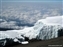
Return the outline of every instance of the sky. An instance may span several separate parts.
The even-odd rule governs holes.
[[[7,2],[17,2],[15,1],[20,2],[62,2],[63,0],[2,0],[0,1]]]

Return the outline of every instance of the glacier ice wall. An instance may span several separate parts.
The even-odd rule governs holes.
[[[61,29],[61,26],[57,25],[58,26],[47,26],[47,25],[43,27],[40,31],[39,36],[38,34],[38,39],[40,39],[44,40],[54,38],[58,37],[58,30]]]
[[[58,37],[58,30],[62,28],[63,28],[63,16],[57,16],[53,17],[48,17],[45,19],[38,20],[38,22],[34,24],[36,25],[33,27],[35,31],[35,32],[39,32],[37,36],[37,40],[38,39],[44,40],[54,38]]]
[[[38,20],[33,27],[24,28],[21,32],[22,35],[23,33],[23,36],[28,37],[30,39],[35,39],[33,38],[40,39],[44,40],[58,37],[58,30],[62,28],[63,26],[63,16],[56,16],[54,17],[49,17],[45,19]]]

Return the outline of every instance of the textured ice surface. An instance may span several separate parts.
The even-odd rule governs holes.
[[[31,39],[35,38],[44,40],[58,37],[58,30],[62,28],[63,26],[63,16],[56,16],[54,17],[48,17],[45,19],[38,20],[33,27],[25,28],[24,27],[24,31],[22,29],[23,33],[25,30],[27,32],[23,35],[29,38],[30,39]]]

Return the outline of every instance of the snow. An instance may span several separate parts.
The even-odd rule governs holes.
[[[41,22],[47,25],[62,25],[63,21],[63,16],[55,16],[53,17],[47,17],[46,19],[42,19],[37,22]]]
[[[4,38],[2,39],[6,38],[10,38],[14,39],[15,38],[21,38],[25,39],[20,35],[22,34],[18,33],[18,30],[11,30],[9,31],[0,31],[0,38]]]
[[[14,42],[18,42],[18,38],[17,40],[15,37]]]
[[[27,41],[25,41],[20,43],[24,44],[28,44],[30,42]]]
[[[25,41],[25,37],[28,37],[30,39],[38,39],[45,40],[58,37],[58,30],[62,28],[63,27],[62,23],[63,25],[63,16],[56,16],[54,17],[48,17],[45,19],[38,20],[34,25],[33,27],[25,27],[24,29],[20,30],[12,30],[4,31],[0,31],[0,39],[1,37],[0,41],[2,39],[9,38],[13,39],[14,42],[18,42],[24,44],[29,44],[27,43],[29,42]],[[19,40],[20,39],[22,40]]]

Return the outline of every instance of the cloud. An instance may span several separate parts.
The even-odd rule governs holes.
[[[56,6],[51,8],[51,6],[44,7],[47,5],[40,5],[34,4],[36,5],[31,4],[27,5],[29,4],[20,4],[22,5],[18,4],[17,5],[12,3],[13,4],[3,4],[2,7],[2,11],[0,11],[1,12],[0,15],[0,24],[1,26],[0,27],[15,28],[20,28],[20,26],[25,25],[25,26],[34,25],[34,24],[37,20],[51,16],[56,16],[60,15],[61,17],[61,11],[62,11],[61,7],[59,7],[55,5],[52,6]],[[18,25],[19,25],[19,26],[18,27]]]
[[[4,28],[15,29],[19,29],[19,25],[18,27],[14,21],[10,21],[10,22],[5,21],[0,23],[0,28]]]

